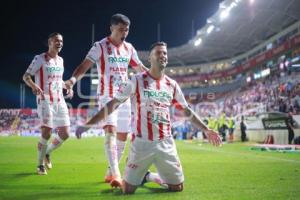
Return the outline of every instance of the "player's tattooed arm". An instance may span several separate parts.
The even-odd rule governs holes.
[[[26,72],[23,76],[23,79],[26,84],[27,85],[31,88],[33,93],[36,95],[44,94],[43,93],[43,92],[41,88],[33,82],[33,81],[30,74]]]
[[[185,109],[184,107],[184,112],[187,118],[188,117],[191,121],[191,122],[199,128],[200,128],[203,133],[207,136],[209,142],[215,146],[220,146],[222,143],[220,136],[215,131],[210,129],[204,124],[200,118],[190,107],[186,107]]]
[[[208,130],[207,126],[203,123],[199,116],[189,107],[185,107],[187,108],[184,108],[184,112],[186,117],[188,117],[191,121],[193,123],[199,128],[203,131],[207,131]]]

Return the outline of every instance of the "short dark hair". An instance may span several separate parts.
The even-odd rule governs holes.
[[[163,42],[164,41],[161,41],[153,43],[150,47],[150,51],[152,51],[152,49],[153,49],[157,46],[166,46],[167,48],[167,43]]]
[[[111,18],[111,25],[119,25],[117,24],[121,23],[125,25],[130,25],[130,21],[128,17],[122,14],[118,13],[116,14],[114,14]]]
[[[63,35],[57,32],[54,32],[48,35],[48,39],[49,39],[55,36],[60,35],[62,36]]]

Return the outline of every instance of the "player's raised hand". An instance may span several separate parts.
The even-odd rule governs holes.
[[[82,134],[88,130],[90,128],[86,126],[79,126],[76,128],[76,132],[75,133],[77,138],[80,139]]]
[[[205,131],[206,137],[207,135],[208,140],[212,145],[216,146],[220,146],[222,145],[222,141],[220,135],[219,137],[218,133],[213,130],[208,129],[208,130]]]

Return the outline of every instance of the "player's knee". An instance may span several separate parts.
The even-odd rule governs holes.
[[[123,194],[134,194],[136,189],[137,189],[137,186],[132,185],[128,183],[125,181],[123,181],[123,189],[122,187]]]
[[[168,184],[168,190],[172,192],[179,192],[183,191],[183,183],[179,183],[181,184],[175,185]]]
[[[69,137],[69,127],[59,127],[58,129],[58,133],[59,137],[63,140],[67,140]]]
[[[47,140],[49,140],[51,136],[51,133],[52,129],[48,127],[42,126],[41,129],[42,133],[42,137]]]
[[[128,133],[124,132],[117,132],[117,140],[122,141],[126,141],[127,139],[127,137]]]

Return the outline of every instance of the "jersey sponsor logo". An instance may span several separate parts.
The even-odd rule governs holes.
[[[48,66],[50,67],[46,67],[46,71],[50,73],[54,72],[58,72],[62,71],[62,68],[58,66]]]
[[[127,73],[127,68],[123,67],[110,67],[110,70],[113,72]]]
[[[168,98],[166,99],[170,100],[172,99],[171,94],[170,96],[167,92],[163,91],[148,90],[144,90],[144,96],[150,98],[152,97],[153,98],[159,99],[164,98]]]
[[[129,63],[129,58],[123,57],[108,57],[109,64],[110,63],[112,64],[117,63]]]

